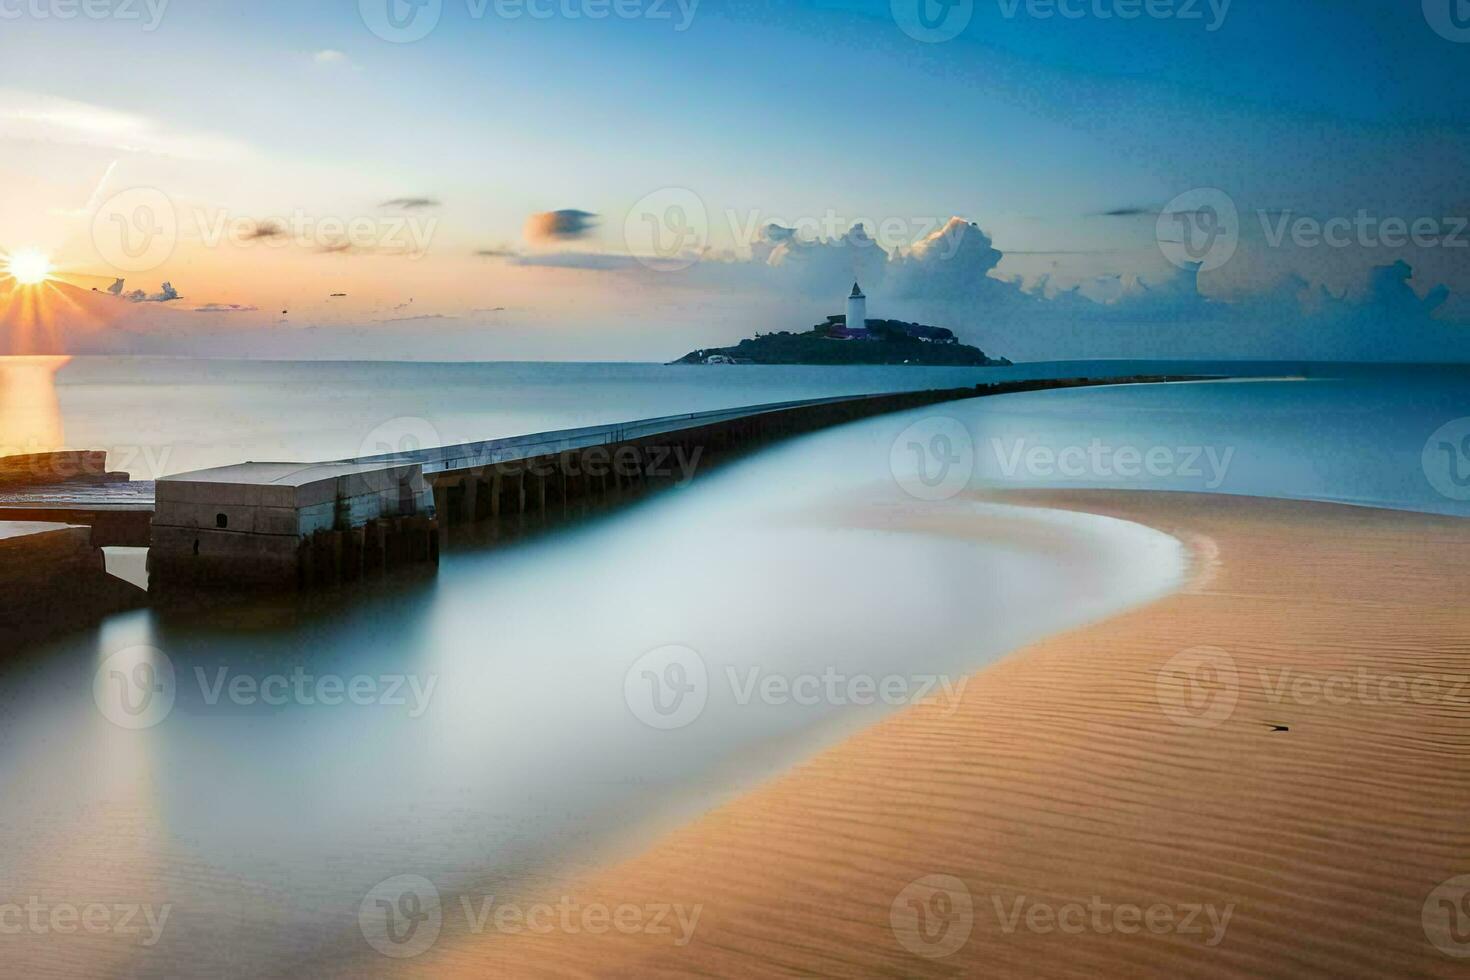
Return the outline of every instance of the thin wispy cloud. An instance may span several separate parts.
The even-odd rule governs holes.
[[[1156,207],[1136,206],[1125,206],[1088,214],[1088,217],[1125,218],[1134,217],[1157,217],[1161,211]]]
[[[194,161],[237,159],[254,156],[253,148],[233,138],[207,133],[176,130],[150,118],[97,105],[11,88],[0,89],[0,140],[8,140],[94,147],[129,153],[141,153]]]
[[[593,271],[643,270],[647,264],[632,256],[624,254],[580,252],[567,251],[538,255],[521,255],[511,259],[512,264],[527,267],[574,269]]]
[[[193,312],[200,313],[234,313],[257,312],[259,308],[253,305],[209,303],[194,308]]]
[[[270,221],[257,223],[241,237],[246,241],[253,241],[285,237],[286,229],[278,223]]]

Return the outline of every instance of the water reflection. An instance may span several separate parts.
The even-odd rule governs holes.
[[[64,838],[19,844],[0,858],[3,880],[82,902],[99,893],[173,904],[172,922],[156,947],[107,947],[82,973],[122,964],[148,974],[290,972],[318,956],[333,961],[369,954],[357,929],[357,905],[373,885],[394,874],[422,874],[449,896],[463,888],[504,887],[605,857],[685,820],[894,708],[873,698],[789,698],[752,694],[767,677],[961,678],[1008,648],[1165,590],[1183,569],[1172,538],[1124,525],[953,500],[921,503],[901,491],[891,472],[890,447],[910,419],[898,415],[792,441],[606,518],[493,549],[450,549],[437,578],[399,579],[299,604],[265,600],[131,614],[0,669],[8,723],[0,735],[5,824],[64,829]],[[696,652],[708,681],[702,710],[676,731],[649,726],[629,699],[626,676],[648,651],[674,644]],[[95,672],[120,650],[155,647],[173,669],[172,704],[149,728],[120,727],[97,704]],[[118,671],[136,709],[163,672]],[[56,968],[54,940],[22,951],[19,967]]]
[[[64,447],[65,437],[61,408],[56,386],[55,374],[71,360],[68,356],[47,357],[0,358],[0,457],[53,451]]]

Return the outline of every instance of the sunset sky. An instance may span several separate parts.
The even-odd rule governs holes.
[[[53,324],[51,350],[26,350],[8,313],[6,353],[234,353],[258,356],[413,356],[663,360],[760,330],[802,329],[838,306],[853,277],[868,278],[872,314],[951,325],[967,340],[1012,357],[1116,355],[1367,356],[1387,346],[1463,358],[1470,329],[1470,190],[1468,42],[1425,2],[1155,0],[1171,16],[1120,18],[1130,0],[1071,0],[1072,18],[1004,0],[954,7],[963,28],[952,40],[916,40],[902,0],[878,3],[735,3],[623,0],[624,17],[591,0],[508,6],[456,0],[398,9],[427,35],[402,44],[375,35],[389,0],[297,3],[95,0],[108,16],[61,19],[57,0],[0,0],[0,249],[46,253],[60,282],[87,291],[106,327]],[[1171,260],[1157,238],[1171,200],[1207,188],[1239,209],[1234,254],[1199,271]],[[1341,247],[1280,232],[1295,220],[1355,222]],[[804,241],[841,235],[860,220],[877,246]],[[117,236],[152,231],[152,248],[132,255]],[[683,249],[656,255],[649,219]],[[963,221],[910,256],[905,251],[955,217]],[[1422,233],[1395,244],[1393,220]]]

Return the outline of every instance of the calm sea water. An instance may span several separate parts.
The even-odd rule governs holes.
[[[1454,370],[1340,371],[1293,365],[1301,380],[1053,392],[969,401],[862,422],[784,443],[620,511],[509,544],[453,537],[437,578],[405,578],[300,602],[234,601],[204,610],[140,611],[12,657],[0,666],[1,902],[136,903],[171,910],[159,936],[5,936],[7,962],[27,976],[253,974],[390,968],[359,927],[364,900],[381,881],[414,874],[439,889],[450,934],[459,894],[514,896],[555,875],[628,851],[923,693],[944,695],[976,668],[1037,637],[1152,599],[1178,583],[1185,557],[1170,537],[1116,521],[974,503],[961,492],[970,486],[1091,485],[1301,496],[1459,513],[1456,420],[1470,415],[1464,373]],[[450,438],[471,438],[793,397],[972,383],[985,372],[899,369],[720,369],[585,365],[297,365],[84,361],[38,368],[55,383],[51,434],[71,444],[169,447],[162,473],[245,458],[325,458],[350,454],[387,420],[417,418]],[[139,714],[120,709],[120,697],[139,676],[162,685]],[[1075,374],[1102,369],[1070,365],[1015,370]]]
[[[0,363],[0,434],[11,447],[51,448],[54,444],[110,450],[110,465],[144,479],[248,460],[324,460],[391,451],[400,440],[453,444],[548,430],[811,397],[971,385],[987,376],[975,369],[770,367],[757,369],[629,364],[531,363],[251,362],[137,358],[79,358],[66,362]]]

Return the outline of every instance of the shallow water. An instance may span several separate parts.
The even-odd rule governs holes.
[[[1167,535],[1107,519],[976,503],[963,490],[1010,485],[1105,485],[1325,497],[1455,512],[1420,456],[1432,433],[1465,404],[1460,374],[1395,372],[1354,379],[1105,389],[977,399],[858,423],[785,443],[617,512],[499,547],[456,534],[436,578],[410,577],[304,603],[235,602],[203,611],[139,611],[23,654],[0,666],[0,824],[11,844],[0,855],[1,902],[132,903],[171,909],[157,944],[136,936],[25,934],[6,944],[10,965],[27,975],[290,972],[317,957],[374,956],[357,925],[358,908],[375,883],[400,874],[425,876],[447,896],[462,888],[511,888],[624,852],[923,694],[949,697],[975,668],[1040,636],[1141,603],[1172,588],[1185,571],[1181,547]],[[1131,476],[1039,472],[1013,450],[1105,446],[1111,463],[1159,446],[1176,451],[1172,466]],[[1215,488],[1183,470],[1180,448],[1233,450]],[[587,413],[660,414],[662,402],[645,392],[639,408],[611,397],[577,416],[538,416],[537,428],[589,419]],[[67,432],[105,420],[76,406],[102,403],[100,393],[69,394],[60,386]],[[326,456],[351,435],[299,435]],[[771,383],[753,401],[793,396],[791,387]],[[260,411],[278,432],[290,405]],[[388,392],[384,412],[404,407],[404,392]],[[475,396],[472,384],[451,399],[463,408]],[[128,425],[121,409],[105,425]]]
[[[1470,516],[1470,370],[1455,367],[1369,368],[1358,366],[1338,371],[1314,370],[1304,380],[1155,385],[1020,394],[993,401],[971,424],[977,482],[1003,487],[1066,486],[1213,492],[1319,500]]]
[[[950,696],[976,666],[1057,628],[1086,621],[1168,590],[1182,573],[1183,555],[1170,537],[1118,522],[956,501],[934,504],[904,495],[887,471],[897,417],[803,438],[654,496],[612,516],[497,549],[453,541],[436,579],[402,579],[344,597],[323,597],[302,608],[243,603],[196,613],[141,611],[47,646],[3,668],[2,822],[19,844],[0,855],[0,875],[12,893],[80,904],[120,897],[174,909],[159,942],[150,948],[27,937],[20,958],[36,976],[95,968],[101,956],[149,973],[298,965],[311,956],[371,954],[355,924],[359,905],[375,883],[406,872],[427,877],[447,896],[462,886],[507,888],[619,852],[697,814],[875,718],[925,695]],[[938,508],[976,528],[974,541],[903,529],[908,516],[931,517]],[[692,717],[659,713],[675,704],[670,664],[690,669],[703,705]],[[317,680],[366,678],[364,703],[329,704]],[[141,665],[173,681],[137,716],[121,707],[143,705],[144,686],[128,687]]]

